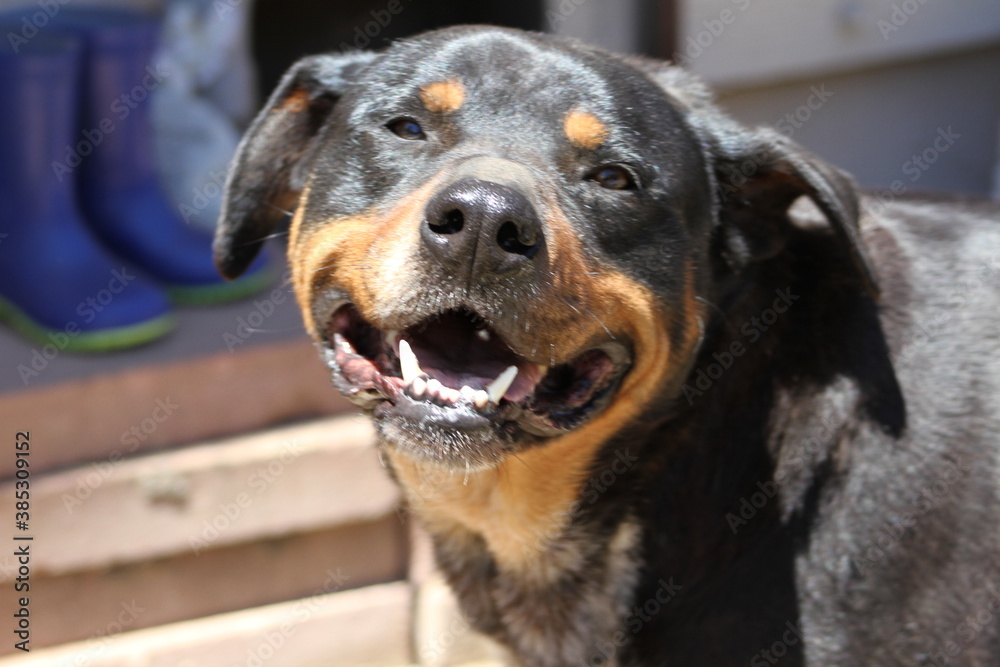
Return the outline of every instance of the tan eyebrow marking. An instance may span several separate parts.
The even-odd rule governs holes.
[[[449,80],[430,83],[420,88],[420,97],[423,104],[429,111],[436,112],[450,113],[459,109],[465,101],[465,88],[458,80]]]
[[[591,113],[580,111],[572,111],[564,118],[564,132],[571,143],[581,148],[588,149],[593,149],[601,145],[608,136],[608,130],[604,123]]]

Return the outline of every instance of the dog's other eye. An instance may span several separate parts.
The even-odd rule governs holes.
[[[632,190],[637,189],[636,181],[632,173],[625,166],[612,164],[599,167],[590,173],[587,178],[595,182],[604,188],[616,190]]]
[[[408,140],[426,140],[426,136],[422,128],[419,123],[411,118],[402,117],[391,121],[384,126],[401,138]]]

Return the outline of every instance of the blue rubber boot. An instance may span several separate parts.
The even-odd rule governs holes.
[[[95,238],[82,219],[75,199],[76,169],[65,164],[67,155],[83,138],[76,127],[82,45],[78,41],[42,32],[19,44],[16,53],[10,48],[0,49],[0,203],[0,318],[39,342],[74,351],[106,351],[145,343],[166,334],[174,325],[166,295],[134,269],[110,254]],[[0,35],[19,34],[22,24],[0,20]]]
[[[150,95],[169,73],[158,71],[152,63],[159,26],[153,18],[127,10],[64,8],[51,22],[56,29],[71,32],[83,40],[85,52],[82,130],[92,138],[90,155],[80,155],[80,196],[85,218],[98,235],[116,253],[133,262],[165,287],[175,302],[188,304],[211,303],[246,296],[266,286],[272,280],[264,258],[243,278],[229,283],[220,278],[212,260],[212,234],[186,224],[163,190],[156,170],[151,122]]]

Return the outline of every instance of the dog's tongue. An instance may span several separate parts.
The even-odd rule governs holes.
[[[447,387],[458,389],[467,386],[474,390],[485,389],[512,366],[517,367],[517,374],[510,386],[503,395],[508,401],[517,402],[531,395],[543,373],[537,365],[517,356],[497,335],[484,325],[476,323],[471,317],[458,313],[447,313],[433,321],[403,332],[401,336],[410,345],[422,372]]]

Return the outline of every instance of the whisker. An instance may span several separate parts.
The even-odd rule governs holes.
[[[727,314],[723,311],[715,304],[700,296],[695,296],[694,299],[714,309],[721,315],[725,318]]]
[[[287,210],[272,203],[268,203],[267,206],[272,209],[282,213],[288,216],[294,216],[294,211]]]
[[[512,456],[522,464],[529,470],[536,472],[518,453],[513,453]]]
[[[697,318],[699,326],[699,338],[694,348],[695,353],[699,351],[705,339],[706,333],[705,325],[704,320],[699,314]]]
[[[616,338],[609,328],[604,323],[604,322],[587,308],[583,306],[584,312],[594,318],[611,338],[612,340],[616,340]],[[581,311],[564,297],[560,296],[561,300],[578,314],[582,315]]]

